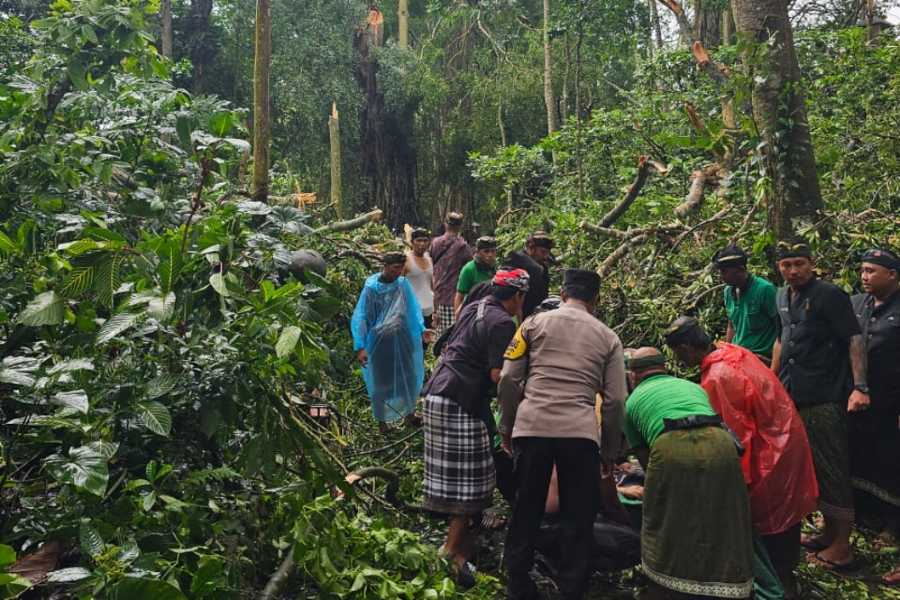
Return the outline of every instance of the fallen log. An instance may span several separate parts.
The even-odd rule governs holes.
[[[633,245],[639,244],[645,242],[648,238],[650,234],[639,234],[629,239],[624,242],[606,258],[597,270],[598,275],[602,278],[606,276],[611,269],[623,258],[627,255]]]
[[[652,165],[647,156],[641,155],[638,161],[638,171],[634,182],[629,186],[623,199],[608,213],[601,220],[600,227],[609,227],[617,221],[628,209],[638,196],[642,188],[646,182],[649,174],[649,169]]]
[[[349,231],[365,225],[371,222],[377,222],[381,220],[384,212],[380,209],[374,209],[374,210],[349,220],[342,221],[338,221],[324,225],[315,229],[313,233],[339,232]]]
[[[708,183],[712,183],[716,178],[719,171],[719,166],[715,164],[707,167],[701,170],[695,170],[691,176],[691,186],[684,202],[677,206],[674,211],[675,215],[680,218],[684,218],[698,208],[702,203],[705,189]]]

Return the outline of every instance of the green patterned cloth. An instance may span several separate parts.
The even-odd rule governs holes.
[[[716,426],[664,433],[657,438],[651,449],[645,484],[642,531],[642,570],[654,583],[678,593],[723,598],[749,598],[753,587],[753,559],[752,528],[748,495],[733,442],[727,431]]]
[[[798,407],[798,411],[804,423],[809,441],[819,488],[819,509],[824,516],[853,521],[855,517],[853,492],[850,475],[848,434],[845,409],[841,405],[830,403]]]

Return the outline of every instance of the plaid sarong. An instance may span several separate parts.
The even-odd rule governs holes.
[[[425,455],[424,506],[429,511],[443,514],[462,515],[477,514],[491,505],[495,481],[495,468],[492,455],[490,437],[486,426],[482,421],[469,415],[452,399],[440,396],[427,395],[424,404]]]
[[[437,329],[437,336],[439,336],[455,323],[455,317],[453,307],[452,305],[435,305],[435,310],[439,315],[439,326]]]

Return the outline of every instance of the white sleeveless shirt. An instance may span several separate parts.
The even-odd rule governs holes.
[[[407,272],[406,276],[413,288],[416,298],[422,309],[423,316],[427,317],[432,314],[434,309],[432,283],[433,271],[433,264],[430,255],[426,252],[424,255],[428,262],[428,268],[424,270],[418,265],[413,254],[409,252],[407,254]]]

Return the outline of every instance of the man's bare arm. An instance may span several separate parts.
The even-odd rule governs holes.
[[[861,334],[852,336],[849,344],[851,364],[855,386],[862,386],[866,385],[867,379],[867,352],[865,343]],[[869,394],[854,388],[848,400],[848,412],[854,412],[867,409],[870,403]]]
[[[454,296],[453,303],[454,316],[458,317],[460,310],[464,300],[464,295],[457,291]]]
[[[781,343],[779,338],[776,338],[773,346],[771,366],[771,370],[777,375],[778,375],[780,371],[781,353]]]
[[[725,339],[726,343],[732,343],[733,337],[734,339],[735,331],[732,322],[729,320],[728,322]]]

